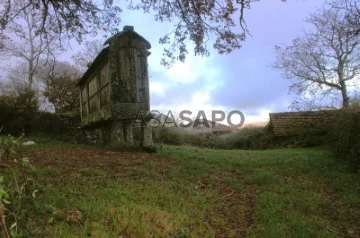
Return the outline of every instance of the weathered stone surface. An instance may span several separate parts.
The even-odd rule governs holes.
[[[147,147],[150,148],[154,146],[152,138],[152,131],[150,126],[145,126],[147,127],[142,127],[142,139],[141,144],[143,147]]]
[[[272,113],[269,114],[270,118],[269,126],[273,132],[277,136],[284,136],[317,134],[328,130],[339,114],[349,113],[353,113],[355,112],[340,110],[324,110],[322,111],[314,111],[294,112]]]
[[[150,107],[148,71],[147,58],[151,53],[147,51],[152,46],[145,39],[135,32],[133,27],[126,25],[122,31],[107,40],[104,44],[109,44],[97,57],[82,78],[78,84],[81,92],[80,96],[81,106],[82,126],[88,130],[96,130],[102,143],[109,143],[113,145],[133,144],[133,138],[132,129],[130,125],[140,111],[149,111]],[[142,141],[144,146],[153,146],[151,135],[151,128],[148,128],[144,131]]]

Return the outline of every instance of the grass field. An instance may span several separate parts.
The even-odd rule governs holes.
[[[342,166],[334,160],[330,152],[320,148],[267,150],[263,151],[215,150],[183,146],[160,146],[157,154],[151,154],[136,152],[125,152],[103,148],[84,146],[56,145],[51,144],[26,148],[23,153],[35,167],[31,172],[36,181],[37,192],[33,202],[25,206],[18,222],[18,236],[29,237],[273,237],[360,237],[360,174],[350,173]],[[0,170],[4,177],[5,183],[13,179],[12,171],[4,165]],[[15,172],[20,180],[21,172]]]

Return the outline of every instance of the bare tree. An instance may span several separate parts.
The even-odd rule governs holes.
[[[31,90],[34,89],[29,87],[27,72],[28,71],[27,66],[28,66],[26,62],[21,62],[15,66],[8,69],[6,84],[8,85],[8,91],[10,91],[16,94],[19,94],[27,89]]]
[[[160,1],[150,0],[131,0],[126,3],[128,9],[140,10],[154,15],[155,20],[161,22],[174,22],[174,29],[160,39],[160,43],[165,45],[164,56],[162,63],[168,67],[175,60],[184,61],[188,52],[187,48],[189,41],[195,45],[193,50],[195,54],[205,56],[209,55],[208,45],[213,43],[213,47],[220,53],[229,53],[241,47],[241,43],[245,40],[248,33],[245,18],[245,10],[250,8],[253,3],[261,0],[209,0],[205,1],[185,0],[164,0]],[[45,34],[55,33],[59,36],[66,36],[69,38],[76,38],[80,43],[85,34],[96,34],[100,32],[112,33],[117,30],[120,19],[119,15],[121,11],[120,7],[116,6],[113,0],[94,1],[88,0],[65,0],[61,1],[57,0],[23,0],[23,7],[19,7],[15,5],[15,1],[7,0],[0,0],[0,29],[6,29],[8,25],[23,9],[30,8],[34,8],[41,19],[39,22],[41,27],[40,30]],[[235,20],[238,14],[239,16],[238,21]]]
[[[24,0],[20,1],[4,0],[0,0],[0,30],[2,31],[6,29],[12,21],[16,21],[16,18],[20,15],[22,11],[29,11],[30,8],[40,19],[37,23],[39,26],[39,31],[46,35],[46,34],[57,35],[60,40],[64,37],[75,38],[80,42],[85,34],[95,34],[99,31],[112,32],[116,30],[120,20],[118,15],[122,10],[118,7],[113,5],[113,0],[94,1],[90,0],[35,0]],[[22,1],[21,5],[17,4]]]
[[[342,107],[348,107],[350,102],[348,86],[356,86],[359,80],[360,66],[360,56],[359,52],[360,48],[358,35],[352,34],[348,34],[351,30],[346,19],[347,11],[341,8],[329,7],[327,4],[323,9],[311,15],[307,21],[311,24],[313,30],[293,40],[291,45],[287,46],[276,46],[275,49],[277,55],[277,59],[273,65],[275,69],[282,71],[284,78],[293,80],[289,91],[299,94],[321,94],[326,95],[332,91],[336,90],[341,93],[342,103]],[[343,0],[339,0],[340,5]]]
[[[6,79],[3,79],[1,85],[0,95],[3,99],[6,98],[6,103],[10,106],[16,107],[16,108],[32,110],[37,110],[39,106],[38,97],[38,92],[32,88],[29,87],[27,80],[28,80],[26,75],[27,67],[26,63],[21,63],[16,66],[11,68],[8,73]]]
[[[89,41],[85,42],[85,46],[83,49],[72,56],[72,59],[77,67],[83,72],[85,72],[92,62],[101,51],[104,47],[103,43],[99,40],[92,40],[94,41]]]
[[[358,0],[333,0],[335,1],[330,1],[329,4],[332,8],[339,9],[345,12],[345,18],[348,24],[349,34],[359,35],[360,33],[360,4]]]
[[[1,52],[10,57],[16,57],[26,62],[26,72],[24,72],[26,76],[29,89],[33,89],[35,72],[41,58],[47,59],[54,58],[53,54],[60,49],[56,37],[50,34],[43,34],[39,25],[39,21],[41,21],[41,17],[37,15],[34,9],[24,7],[24,3],[21,1],[14,3],[14,5],[18,5],[23,8],[18,13],[16,21],[12,21],[7,24],[6,33],[7,31],[7,39],[2,43],[3,45]],[[48,61],[42,61],[46,63]]]

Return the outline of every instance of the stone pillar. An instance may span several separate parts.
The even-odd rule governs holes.
[[[141,136],[142,140],[141,142],[141,146],[145,148],[153,148],[154,146],[152,138],[152,128],[148,125],[144,127],[141,127]]]
[[[111,146],[118,146],[122,144],[123,144],[123,128],[119,123],[113,122],[111,126],[110,134],[110,138]]]
[[[126,143],[130,145],[133,145],[133,133],[132,124],[130,123],[131,124],[127,123],[125,123],[123,124],[124,134],[124,138]]]

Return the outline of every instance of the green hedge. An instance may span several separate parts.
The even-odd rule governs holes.
[[[185,134],[180,131],[176,128],[172,128],[165,127],[161,128],[153,128],[153,138],[154,142],[158,143],[176,145],[180,145],[185,144],[185,139],[184,141]]]
[[[330,128],[328,140],[330,146],[333,151],[338,159],[343,161],[347,163],[351,169],[351,170],[355,171],[360,172],[360,111],[354,110],[344,110],[339,113],[334,123]]]
[[[264,149],[273,147],[272,142],[273,136],[265,129],[261,127],[256,127],[252,128],[247,128],[243,129],[238,132],[235,132],[218,136],[210,134],[203,134],[191,133],[183,131],[179,128],[153,128],[153,136],[154,142],[159,143],[169,144],[176,145],[180,145],[184,144],[217,149]]]
[[[25,109],[21,109],[4,104],[0,104],[0,128],[2,127],[1,134],[10,134],[14,136],[19,136],[24,133],[28,136],[50,136],[59,138],[65,136],[69,136],[73,135],[76,129],[80,122],[80,115],[75,113],[76,114],[69,114],[57,115],[52,113],[29,110]]]

